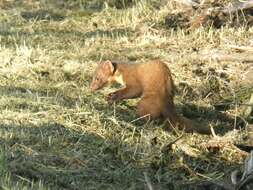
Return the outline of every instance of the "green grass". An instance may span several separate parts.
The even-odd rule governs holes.
[[[208,29],[201,28],[188,33],[183,30],[172,30],[164,27],[164,18],[171,10],[173,5],[162,6],[157,10],[150,1],[139,1],[127,9],[117,9],[112,6],[103,6],[96,9],[86,9],[85,1],[74,1],[61,5],[60,1],[12,1],[0,2],[0,161],[0,189],[144,189],[148,189],[144,175],[146,173],[154,189],[188,189],[190,185],[201,181],[221,179],[227,172],[239,167],[245,157],[240,151],[228,143],[215,155],[202,145],[214,137],[195,134],[187,134],[168,151],[163,151],[164,147],[180,135],[164,131],[161,124],[153,122],[143,124],[134,121],[137,117],[135,111],[136,100],[126,101],[114,106],[106,105],[105,96],[111,89],[107,89],[94,93],[89,92],[89,84],[97,61],[104,59],[114,59],[143,61],[155,58],[160,58],[169,63],[177,87],[181,82],[187,85],[179,89],[176,98],[177,107],[179,112],[189,109],[199,117],[212,123],[217,129],[226,127],[233,128],[233,119],[242,108],[231,107],[226,113],[229,121],[213,108],[213,104],[229,97],[233,99],[235,92],[242,87],[241,78],[248,69],[249,65],[236,62],[205,62],[197,60],[194,56],[194,49],[208,51],[215,49],[231,52],[228,44],[248,45],[253,33],[253,29],[236,28]],[[42,16],[23,18],[22,13],[36,10],[51,10],[59,15],[54,19],[48,20]],[[228,142],[240,142],[248,135],[244,130],[225,134]],[[220,77],[219,72],[227,73],[225,79]],[[194,71],[201,68],[202,76]],[[239,101],[248,100],[246,96]],[[252,90],[252,85],[245,88]],[[216,71],[210,73],[210,68]]]

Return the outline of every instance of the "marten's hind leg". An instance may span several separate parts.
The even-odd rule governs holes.
[[[176,112],[176,110],[174,105],[175,104],[170,101],[166,104],[165,104],[163,109],[162,114],[163,119],[166,119],[173,128],[178,126],[180,122],[180,118]]]
[[[193,130],[192,126],[191,121],[183,117],[179,116],[176,112],[176,110],[174,104],[170,102],[169,101],[165,108],[162,114],[163,116],[167,121],[169,125],[168,124],[168,129],[172,130],[170,129],[176,128],[180,130],[184,130],[186,132],[192,132]]]
[[[137,113],[139,117],[145,117],[147,119],[156,119],[161,117],[162,111],[161,103],[159,99],[157,99],[157,97],[150,96],[148,97],[143,97],[138,104],[137,109]]]

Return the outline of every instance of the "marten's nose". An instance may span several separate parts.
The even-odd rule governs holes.
[[[99,87],[97,85],[93,84],[90,85],[90,90],[93,92],[99,89]]]
[[[92,83],[90,86],[90,89],[92,92],[95,91],[95,87]]]
[[[91,86],[90,87],[91,92],[94,92],[95,90],[95,88]]]

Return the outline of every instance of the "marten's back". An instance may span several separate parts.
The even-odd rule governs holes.
[[[172,77],[169,69],[165,63],[159,60],[152,60],[152,61],[141,63],[132,63],[114,62],[117,66],[118,74],[123,76],[123,81],[126,86],[136,89],[139,89],[142,95],[154,94],[159,95],[158,97],[166,99],[168,99],[168,97],[173,97],[174,86],[173,83]]]
[[[166,64],[159,60],[155,60],[149,62],[140,64],[138,68],[138,76],[141,80],[141,83],[143,87],[143,90],[147,92],[148,93],[160,93],[166,95],[168,94],[173,96],[173,91],[174,87],[170,71]]]

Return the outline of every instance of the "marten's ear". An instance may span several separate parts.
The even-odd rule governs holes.
[[[104,65],[106,69],[107,69],[112,73],[114,73],[115,69],[114,64],[110,61],[108,60],[104,62]]]

